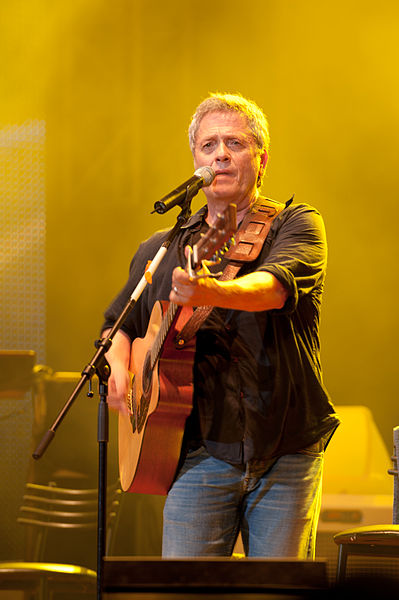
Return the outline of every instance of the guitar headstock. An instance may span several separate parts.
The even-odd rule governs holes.
[[[234,244],[234,234],[237,228],[236,221],[236,204],[229,204],[222,213],[218,213],[216,221],[194,246],[189,254],[188,261],[188,270],[190,274],[201,267],[204,261],[212,260],[216,262],[221,255],[226,252],[230,245]]]

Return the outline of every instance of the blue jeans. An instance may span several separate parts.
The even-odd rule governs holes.
[[[292,557],[303,559],[314,557],[315,537],[320,509],[322,469],[324,456],[323,452],[303,451],[281,457],[270,467],[261,469],[262,465],[234,466],[212,457],[203,447],[188,455],[167,497],[164,509],[163,544],[163,558],[210,556],[230,557],[240,530],[246,557]]]

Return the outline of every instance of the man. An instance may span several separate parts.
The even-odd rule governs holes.
[[[126,412],[127,370],[132,339],[144,335],[152,306],[157,299],[167,299],[181,305],[215,307],[197,332],[194,368],[193,411],[187,421],[180,468],[166,500],[164,512],[163,557],[230,556],[240,530],[246,556],[312,558],[320,504],[323,450],[339,422],[322,383],[319,353],[319,317],[326,262],[326,243],[322,217],[309,205],[288,202],[274,220],[259,255],[254,261],[244,263],[235,280],[225,281],[209,278],[191,278],[185,269],[184,246],[193,244],[230,202],[237,205],[237,222],[241,223],[247,212],[256,210],[260,199],[259,191],[267,162],[269,141],[266,117],[258,106],[238,95],[213,94],[197,107],[189,131],[190,142],[195,168],[211,166],[216,175],[212,184],[204,189],[208,205],[189,220],[127,320],[116,336],[107,356],[112,368],[109,402],[112,407]],[[106,313],[104,336],[122,309],[142,274],[147,260],[152,259],[166,233],[158,233],[140,247],[131,265],[129,281]]]

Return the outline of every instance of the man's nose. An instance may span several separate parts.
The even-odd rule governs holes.
[[[224,142],[222,141],[221,140],[217,146],[215,155],[216,159],[217,160],[221,161],[225,161],[230,160],[230,154],[228,148]]]

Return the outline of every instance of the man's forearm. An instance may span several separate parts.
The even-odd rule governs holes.
[[[215,281],[212,282],[214,290],[215,297],[213,305],[223,308],[229,308],[238,310],[253,311],[261,311],[265,310],[278,309],[283,307],[288,296],[287,292],[283,286],[273,274],[264,271],[259,272],[254,272],[237,279],[223,282]]]
[[[178,267],[173,273],[172,288],[170,300],[179,304],[195,306],[208,305],[246,311],[261,311],[282,308],[288,296],[288,292],[273,274],[265,271],[258,271],[230,281],[220,281],[210,278],[206,278],[190,281],[187,273]]]
[[[131,340],[123,331],[119,330],[115,335],[112,341],[112,344],[106,355],[107,360],[111,363],[116,360],[124,364],[128,367],[130,359]],[[103,331],[101,337],[105,339],[111,330],[108,329]]]

